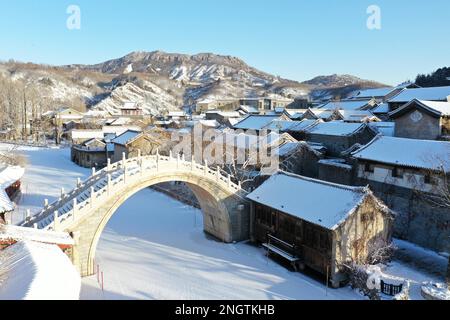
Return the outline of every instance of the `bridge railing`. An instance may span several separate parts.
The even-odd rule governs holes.
[[[208,167],[206,161],[204,166],[192,160],[186,161],[183,156],[178,155],[174,158],[171,151],[169,156],[154,155],[146,156],[141,156],[140,151],[137,157],[126,159],[125,153],[122,160],[113,164],[108,160],[107,166],[103,169],[97,172],[93,169],[92,175],[82,183],[79,179],[75,188],[67,194],[62,191],[60,198],[51,204],[46,201],[44,205],[44,209],[31,218],[28,214],[25,221],[20,225],[42,229],[64,230],[68,225],[81,218],[97,206],[107,200],[113,194],[121,189],[129,183],[135,182],[145,174],[161,171],[175,172],[181,170],[185,172],[190,171],[196,171],[209,179],[214,181],[231,190],[235,193],[245,192],[239,183],[235,183],[230,174],[224,175],[221,169],[218,167],[214,170]]]

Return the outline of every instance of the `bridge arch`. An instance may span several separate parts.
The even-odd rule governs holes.
[[[163,182],[178,181],[186,183],[198,199],[204,218],[204,231],[225,242],[241,241],[249,238],[250,219],[249,214],[249,206],[245,198],[246,192],[237,184],[233,183],[231,177],[224,175],[219,171],[213,170],[206,166],[198,164],[193,161],[186,161],[182,158],[164,157],[160,155],[127,159],[112,165],[97,173],[83,183],[79,183],[78,188],[63,197],[58,201],[48,206],[34,218],[26,222],[27,225],[43,229],[70,232],[75,240],[72,256],[73,263],[79,270],[82,276],[88,276],[94,274],[94,260],[97,246],[102,233],[107,224],[118,208],[132,196],[143,189]]]

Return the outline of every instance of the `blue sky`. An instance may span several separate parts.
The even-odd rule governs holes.
[[[427,73],[441,67],[450,65],[450,1],[446,0],[286,0],[229,0],[225,1],[207,0],[173,0],[169,1],[141,0],[71,0],[10,1],[0,0],[0,60],[12,59],[50,64],[95,63],[122,56],[132,51],[143,50],[149,51],[158,50],[191,54],[205,52],[238,56],[254,67],[287,78],[302,81],[318,75],[338,73],[346,73],[391,84],[395,84],[415,77],[416,73]],[[81,8],[81,30],[66,29],[67,7],[73,3]],[[366,26],[368,5],[377,4],[381,10],[381,30],[369,30]]]

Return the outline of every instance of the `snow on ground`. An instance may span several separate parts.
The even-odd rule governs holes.
[[[333,289],[326,289],[323,283],[300,273],[295,273],[266,258],[263,250],[246,243],[225,244],[209,239],[202,231],[202,216],[200,211],[184,205],[166,196],[147,188],[129,199],[113,216],[102,236],[97,251],[96,260],[104,276],[104,292],[101,291],[96,276],[82,279],[81,299],[362,299],[360,295],[349,288]],[[18,212],[13,219],[21,221],[21,213],[29,208],[36,212],[40,209],[45,198],[51,201],[59,197],[61,186],[68,191],[75,186],[76,177],[84,178],[90,174],[90,170],[81,168],[70,162],[70,149],[41,149],[25,147],[21,151],[27,156],[28,164],[23,181],[23,195]],[[395,261],[384,270],[385,273],[408,278],[419,284],[423,281],[436,280],[408,265]],[[413,298],[420,298],[419,294],[413,293]]]
[[[160,193],[147,189],[137,194],[126,202],[116,213],[110,221],[99,243],[96,260],[104,274],[104,295],[98,288],[96,276],[83,280],[82,299],[222,299],[361,299],[359,295],[347,288],[337,290],[329,289],[326,296],[326,287],[321,283],[299,273],[292,272],[272,261],[267,261],[263,250],[245,243],[233,244],[224,244],[208,238],[203,232],[202,223],[202,215],[200,211],[184,205]]]
[[[61,195],[61,188],[64,188],[66,192],[71,190],[75,187],[78,176],[83,180],[88,177],[91,172],[90,170],[76,166],[70,159],[70,149],[66,148],[62,149],[54,148],[19,147],[18,151],[25,156],[28,164],[25,169],[25,173],[22,179],[22,194],[17,201],[19,206],[12,215],[12,224],[17,224],[24,220],[24,216],[27,209],[31,210],[32,214],[42,210],[44,199],[48,198],[50,203],[56,200]],[[0,150],[8,150],[12,146],[4,144],[0,144]]]
[[[15,244],[2,251],[0,257],[0,300],[77,300],[79,296],[81,283],[79,273],[72,264],[69,258],[56,245],[44,244],[31,241],[23,241]]]

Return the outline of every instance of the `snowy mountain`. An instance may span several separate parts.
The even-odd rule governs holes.
[[[248,65],[239,58],[206,53],[191,55],[155,51],[153,52],[133,52],[123,57],[92,65],[82,65],[52,66],[12,62],[0,64],[0,76],[12,83],[20,83],[39,92],[40,102],[46,105],[46,109],[56,108],[63,104],[68,105],[82,105],[95,110],[106,110],[114,114],[125,103],[131,100],[139,103],[148,114],[159,114],[166,111],[177,110],[184,106],[191,106],[204,99],[219,99],[262,96],[283,97],[293,98],[309,94],[314,97],[339,96],[344,92],[350,92],[363,87],[380,87],[380,84],[348,75],[321,76],[302,83],[278,77],[259,70]]]

